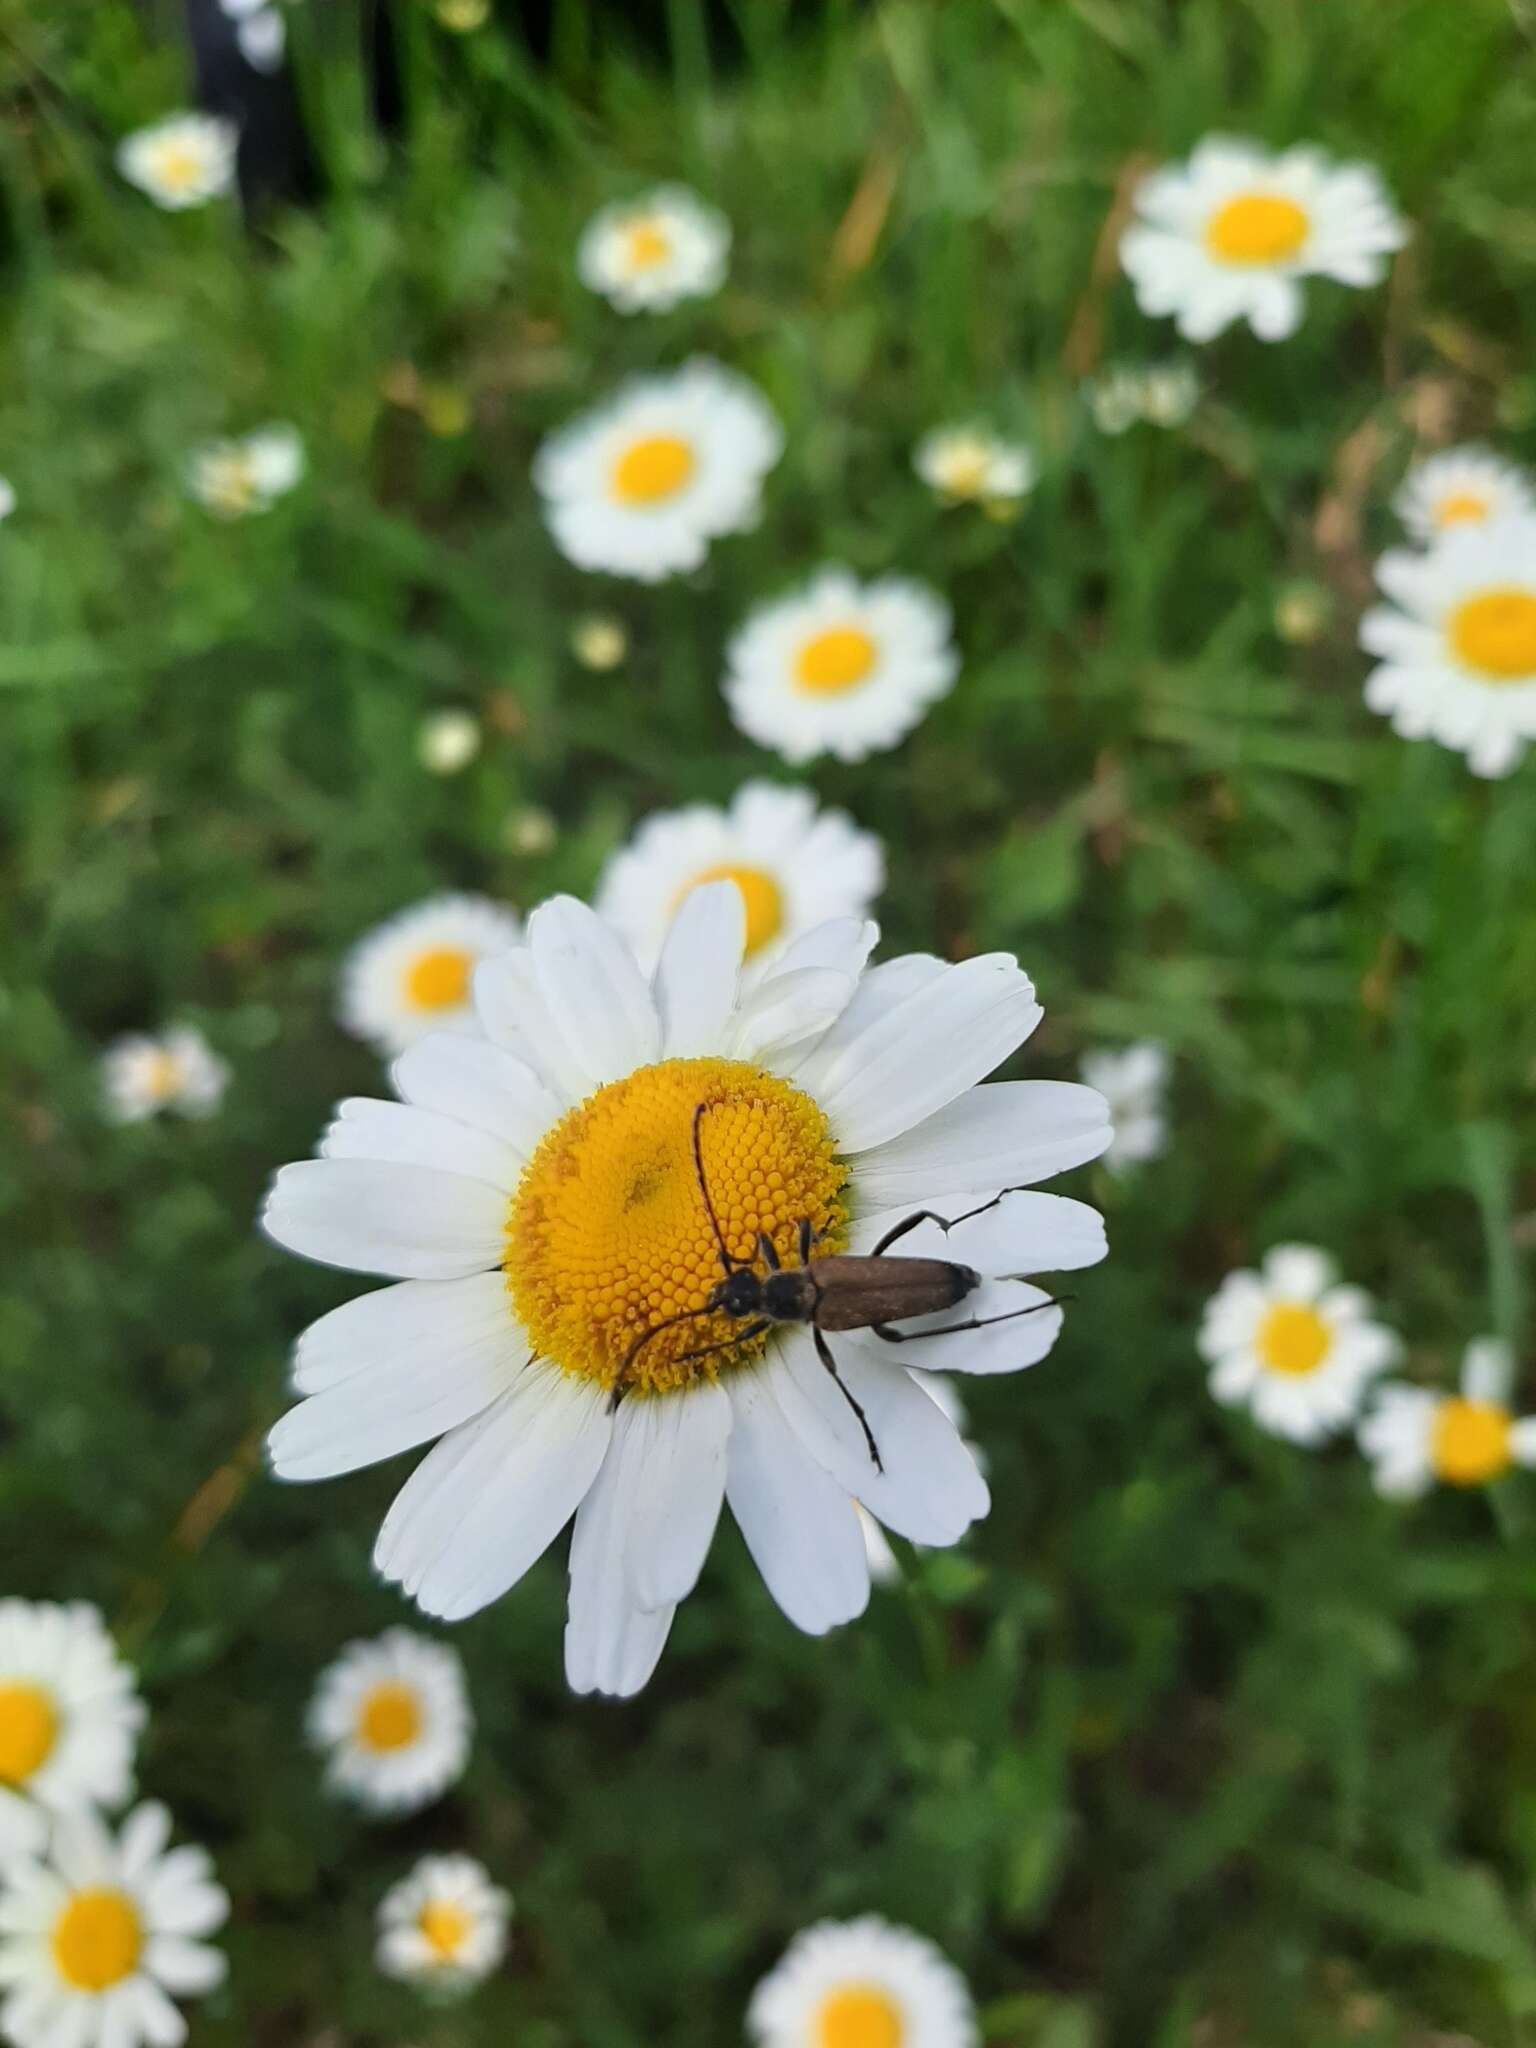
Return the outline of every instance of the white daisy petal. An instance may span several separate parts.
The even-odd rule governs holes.
[[[570,1596],[565,1642],[566,1675],[573,1691],[627,1697],[640,1690],[654,1671],[670,1630],[674,1609],[667,1605],[645,1612],[633,1603],[629,1574],[631,1519],[642,1469],[633,1449],[638,1441],[634,1428],[640,1403],[621,1406],[602,1469],[577,1512],[570,1550]]]
[[[533,1069],[495,1044],[453,1033],[433,1033],[421,1039],[395,1061],[390,1077],[405,1101],[491,1135],[517,1155],[520,1164],[526,1161],[558,1114],[558,1104]]]
[[[647,984],[630,951],[589,907],[573,898],[559,897],[544,904],[529,921],[529,944],[537,977],[555,1029],[561,1033],[591,1086],[595,1087],[656,1059],[660,1051],[660,1026]]]
[[[737,999],[739,969],[745,942],[745,918],[742,894],[731,882],[721,881],[692,889],[682,901],[663,941],[653,981],[653,995],[667,1057],[689,1057],[709,1052],[722,1042]]]
[[[483,1272],[499,1262],[506,1217],[506,1194],[490,1184],[452,1173],[372,1160],[324,1159],[291,1164],[278,1172],[261,1219],[263,1229],[275,1242],[323,1264],[396,1278],[453,1279]]]
[[[370,1160],[423,1167],[463,1175],[509,1190],[516,1185],[523,1161],[515,1151],[488,1134],[410,1105],[366,1098],[348,1098],[337,1106],[336,1117],[323,1134],[318,1152],[325,1158]]]
[[[727,1442],[731,1427],[731,1404],[720,1385],[705,1381],[674,1398],[635,1402],[631,1430],[639,1469],[630,1506],[629,1584],[634,1602],[645,1611],[675,1606],[693,1589],[712,1539],[724,1494]]]

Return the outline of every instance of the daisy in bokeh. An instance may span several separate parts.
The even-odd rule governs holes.
[[[1200,399],[1200,381],[1193,364],[1183,359],[1142,366],[1114,365],[1087,384],[1089,410],[1099,431],[1114,437],[1141,422],[1169,430],[1187,423]]]
[[[430,1804],[461,1776],[469,1757],[473,1723],[461,1661],[454,1649],[412,1631],[395,1627],[373,1640],[352,1642],[322,1675],[308,1713],[310,1741],[328,1756],[327,1781],[332,1789],[376,1813],[405,1813]]]
[[[747,2029],[757,2048],[977,2048],[981,2038],[971,1994],[963,1977],[931,1940],[872,1914],[847,1922],[822,1921],[797,1935],[774,1968],[755,1988],[747,2013]]]
[[[145,1717],[131,1668],[121,1660],[97,1609],[85,1603],[59,1604],[0,1598],[0,1866],[12,1853],[41,1846],[50,1816],[121,1804],[131,1792],[134,1748]]]
[[[635,378],[610,399],[544,441],[534,463],[534,481],[545,502],[545,518],[560,550],[578,567],[653,582],[699,567],[713,539],[754,526],[760,514],[763,480],[783,450],[782,428],[754,385],[710,359],[695,358],[678,371]]]
[[[481,750],[483,736],[479,721],[469,711],[448,709],[428,715],[417,730],[417,755],[423,767],[433,774],[444,776],[457,774],[474,760]]]
[[[1228,1276],[1206,1308],[1197,1342],[1211,1368],[1210,1391],[1223,1405],[1247,1407],[1262,1428],[1304,1446],[1317,1444],[1355,1421],[1371,1379],[1394,1364],[1400,1347],[1394,1335],[1374,1319],[1374,1304],[1364,1290],[1339,1284],[1332,1260],[1315,1248],[1289,1244],[1269,1251],[1259,1272],[1243,1271]]]
[[[879,841],[837,810],[819,811],[814,791],[755,781],[743,786],[725,809],[703,803],[651,815],[606,866],[594,896],[596,909],[626,937],[644,967],[653,968],[678,905],[695,888],[713,881],[732,880],[742,894],[746,917],[746,957],[751,969],[759,969],[812,926],[833,917],[866,915],[884,884],[884,858]]]
[[[183,210],[196,207],[231,191],[234,183],[238,131],[229,121],[207,114],[186,111],[126,136],[118,146],[117,163],[120,174],[165,210]]]
[[[512,1903],[510,1894],[494,1885],[483,1866],[466,1855],[424,1856],[407,1876],[387,1891],[378,1910],[377,1964],[384,1974],[431,1992],[458,1995],[480,1983],[496,1969],[505,1954]]]
[[[1394,508],[1411,534],[1421,542],[1429,542],[1453,527],[1482,526],[1511,517],[1536,515],[1536,492],[1529,472],[1483,447],[1467,446],[1443,451],[1414,464],[1394,501]]]
[[[16,509],[17,499],[15,489],[6,478],[0,476],[0,521],[7,520]]]
[[[977,1444],[965,1436],[967,1417],[965,1405],[950,1376],[936,1372],[921,1372],[912,1376],[925,1394],[937,1404],[963,1440],[979,1471],[985,1475],[988,1466],[985,1454]],[[860,1503],[855,1502],[872,1583],[881,1586],[892,1586],[901,1579],[901,1568],[882,1526]]]
[[[515,913],[488,899],[474,895],[456,894],[434,897],[401,912],[368,933],[351,951],[343,967],[339,1007],[340,1022],[354,1035],[369,1041],[386,1055],[401,1051],[429,1030],[474,1030],[471,984],[478,963],[517,943],[523,927]]]
[[[212,1049],[203,1033],[192,1026],[174,1026],[158,1034],[134,1033],[118,1038],[101,1057],[106,1112],[114,1122],[138,1122],[167,1110],[198,1119],[216,1113],[230,1078],[230,1068]]]
[[[1032,489],[1038,472],[1031,450],[1022,443],[1005,441],[983,426],[943,426],[923,436],[914,450],[913,463],[917,474],[939,497],[952,504],[971,502],[986,505],[1004,505],[1023,497]]]
[[[1516,1417],[1510,1404],[1515,1365],[1508,1347],[1498,1339],[1482,1338],[1467,1345],[1459,1394],[1395,1382],[1380,1386],[1357,1433],[1362,1450],[1373,1463],[1375,1488],[1385,1497],[1418,1498],[1437,1484],[1468,1488],[1489,1484],[1517,1467],[1536,1468],[1536,1417]]]
[[[628,636],[622,621],[609,615],[587,615],[578,621],[571,631],[571,649],[580,664],[595,673],[607,673],[617,668],[628,653]]]
[[[856,761],[897,744],[953,685],[959,671],[949,607],[926,585],[900,577],[885,577],[863,584],[843,568],[827,567],[799,589],[754,611],[729,644],[724,692],[733,720],[745,734],[796,764],[829,752],[843,761]]]
[[[175,2048],[188,2030],[172,1999],[205,1995],[223,1981],[226,1958],[206,1941],[228,1918],[229,1902],[204,1849],[188,1846],[168,1848],[172,1820],[163,1805],[148,1803],[131,1812],[115,1835],[93,1814],[73,1814],[56,1822],[47,1852],[19,1857],[0,1873],[0,2029],[16,2048]]]
[[[1080,1063],[1080,1079],[1106,1097],[1114,1129],[1114,1139],[1103,1159],[1114,1172],[1161,1155],[1166,1145],[1164,1102],[1170,1060],[1166,1047],[1154,1041],[1142,1041],[1119,1050],[1103,1050],[1085,1055]]]
[[[286,48],[286,29],[280,7],[265,0],[219,0],[220,11],[234,24],[236,43],[245,62],[260,73],[271,74],[281,68]]]
[[[217,518],[231,520],[268,511],[280,497],[292,490],[303,477],[305,462],[302,438],[293,426],[276,422],[242,437],[212,441],[193,453],[187,468],[187,486],[192,497]]]
[[[1135,193],[1136,221],[1123,234],[1119,252],[1143,313],[1175,316],[1180,333],[1190,342],[1207,342],[1240,318],[1264,341],[1285,338],[1298,327],[1303,313],[1302,279],[1320,275],[1350,286],[1372,286],[1385,275],[1387,257],[1406,243],[1408,232],[1376,171],[1365,165],[1336,163],[1318,147],[1298,146],[1277,154],[1244,139],[1210,135],[1198,145],[1186,163],[1162,168],[1144,180]]]
[[[305,1256],[398,1281],[329,1313],[299,1339],[293,1379],[304,1400],[272,1430],[269,1452],[279,1477],[319,1480],[439,1439],[397,1496],[376,1544],[375,1566],[434,1616],[462,1620],[507,1592],[575,1516],[565,1663],[573,1688],[631,1694],[648,1679],[728,1502],[772,1595],[793,1623],[817,1634],[862,1612],[870,1584],[853,1499],[912,1541],[948,1546],[988,1507],[987,1489],[957,1433],[907,1370],[1014,1373],[1050,1351],[1063,1317],[1052,1296],[1018,1276],[1094,1264],[1105,1252],[1101,1218],[1081,1202],[1017,1189],[1099,1155],[1111,1137],[1101,1097],[1076,1083],[979,1083],[1029,1036],[1041,1015],[1030,980],[1006,954],[949,964],[922,954],[867,968],[877,929],[847,917],[806,931],[760,978],[742,982],[746,913],[739,888],[721,881],[686,895],[649,979],[612,926],[569,897],[535,910],[523,945],[481,966],[474,993],[484,1039],[430,1037],[398,1059],[391,1076],[404,1102],[351,1105],[352,1154],[289,1165],[278,1174],[262,1220],[274,1240]],[[899,1239],[902,1252],[951,1260],[981,1275],[958,1318],[943,1312],[897,1332],[839,1331],[830,1373],[807,1326],[733,1319],[715,1304],[725,1266],[799,1265],[804,1242],[867,1253],[922,1208],[956,1220],[921,1223]]]
[[[723,283],[732,238],[726,217],[683,185],[664,185],[638,199],[605,206],[588,222],[577,247],[577,269],[583,283],[624,312],[667,310],[684,299],[711,295]]]
[[[1490,778],[1510,773],[1536,734],[1536,514],[1480,525],[1451,525],[1424,553],[1390,550],[1376,565],[1376,578],[1391,603],[1367,610],[1360,627],[1361,647],[1380,659],[1365,683],[1365,702],[1374,711],[1390,717],[1394,730],[1408,739],[1430,738],[1465,755],[1472,772]]]

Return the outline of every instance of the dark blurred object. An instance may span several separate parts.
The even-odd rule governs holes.
[[[304,126],[294,82],[286,60],[284,10],[268,0],[185,0],[187,25],[195,64],[197,99],[202,106],[239,126],[238,178],[248,219],[259,220],[277,205],[314,201],[323,190],[319,167]]]

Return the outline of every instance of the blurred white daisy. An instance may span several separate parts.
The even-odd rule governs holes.
[[[960,1436],[983,1476],[987,1470],[987,1459],[981,1447],[965,1435],[967,1416],[964,1402],[948,1375],[931,1371],[914,1373],[914,1381],[940,1408]],[[900,1566],[882,1526],[860,1503],[855,1502],[871,1580],[874,1585],[889,1586],[898,1582],[902,1576]]]
[[[1536,734],[1536,514],[1485,525],[1453,525],[1423,553],[1391,550],[1376,565],[1377,581],[1392,603],[1371,608],[1361,620],[1360,645],[1380,661],[1365,683],[1365,703],[1390,718],[1395,732],[1408,739],[1430,738],[1465,755],[1472,772],[1490,778],[1510,773]]]
[[[821,1921],[797,1935],[773,1970],[756,1987],[747,2012],[747,2029],[757,2048],[977,2048],[981,2038],[971,1994],[963,1977],[931,1940],[870,1914],[848,1922]]]
[[[432,1803],[464,1773],[474,1726],[460,1658],[453,1648],[398,1626],[375,1639],[350,1643],[321,1676],[307,1716],[310,1741],[327,1755],[327,1784],[337,1792],[375,1813],[406,1813]]]
[[[710,359],[696,358],[677,371],[635,378],[610,399],[545,440],[534,462],[534,480],[545,502],[545,518],[560,550],[579,567],[654,582],[700,566],[713,539],[754,526],[760,514],[763,480],[783,450],[782,428],[754,385]]]
[[[207,113],[182,112],[126,136],[117,147],[117,165],[122,176],[166,210],[182,210],[197,207],[232,190],[239,133],[232,123]]]
[[[471,985],[478,964],[517,943],[523,929],[515,913],[486,898],[462,893],[434,897],[399,913],[367,933],[351,950],[343,966],[339,1007],[340,1020],[349,1033],[369,1041],[386,1055],[401,1051],[429,1030],[474,1030]]]
[[[101,1057],[106,1112],[114,1122],[139,1122],[167,1110],[198,1119],[216,1113],[230,1078],[230,1067],[214,1052],[204,1034],[193,1026],[174,1026],[157,1034],[135,1033],[118,1038]]]
[[[1481,1338],[1467,1345],[1458,1395],[1394,1382],[1379,1387],[1357,1433],[1362,1450],[1373,1463],[1375,1487],[1386,1498],[1418,1498],[1437,1484],[1464,1487],[1482,1486],[1519,1467],[1536,1467],[1536,1417],[1517,1418],[1510,1405],[1515,1363],[1507,1346],[1495,1338]]]
[[[1288,1244],[1269,1251],[1259,1272],[1241,1271],[1228,1276],[1206,1307],[1198,1339],[1199,1350],[1211,1366],[1210,1391],[1225,1406],[1245,1406],[1266,1431],[1300,1444],[1314,1445],[1354,1421],[1370,1381],[1397,1360],[1399,1340],[1374,1318],[1373,1300],[1362,1289],[1338,1284],[1333,1260],[1315,1248]]]
[[[676,910],[694,888],[722,879],[736,883],[745,905],[747,962],[756,971],[811,927],[833,917],[866,915],[884,884],[884,862],[881,844],[838,810],[818,810],[814,791],[755,781],[742,786],[726,809],[702,803],[651,815],[607,864],[594,895],[595,908],[625,936],[644,967],[653,968]]]
[[[893,576],[862,583],[843,568],[827,567],[799,589],[752,612],[729,646],[724,692],[734,722],[745,734],[796,764],[826,753],[851,762],[896,745],[920,720],[932,702],[948,693],[959,671],[949,607],[927,585]]]
[[[5,478],[0,476],[0,522],[12,516],[17,504],[17,497],[13,485]]]
[[[432,714],[422,721],[417,733],[417,755],[422,764],[429,772],[445,776],[458,773],[476,758],[482,746],[482,731],[478,720],[469,711],[448,709]]]
[[[294,488],[304,475],[305,459],[302,438],[293,426],[276,422],[242,437],[212,441],[194,452],[187,465],[187,487],[192,497],[217,517],[230,520],[267,511],[282,496]]]
[[[1017,1189],[1098,1155],[1110,1140],[1102,1098],[1075,1083],[977,1083],[1027,1038],[1041,1015],[1031,983],[1009,955],[946,963],[917,955],[866,968],[877,929],[847,917],[808,930],[757,980],[741,983],[746,917],[739,889],[719,882],[687,895],[649,979],[617,933],[584,904],[558,897],[532,913],[525,944],[481,967],[474,993],[484,1039],[430,1037],[400,1057],[391,1076],[404,1102],[347,1104],[352,1155],[301,1162],[279,1172],[262,1220],[273,1239],[306,1256],[399,1281],[331,1312],[299,1339],[293,1381],[305,1399],[272,1430],[268,1451],[279,1477],[316,1481],[439,1439],[394,1501],[374,1552],[377,1568],[434,1616],[462,1620],[507,1592],[575,1515],[566,1660],[574,1688],[626,1694],[645,1684],[728,1502],[772,1595],[795,1625],[817,1634],[862,1612],[870,1583],[852,1498],[913,1541],[949,1545],[988,1507],[987,1489],[954,1429],[905,1368],[1015,1373],[1051,1349],[1063,1316],[1052,1296],[1017,1276],[1094,1264],[1105,1252],[1101,1218],[1081,1202]],[[981,1275],[950,1337],[946,1312],[896,1332],[839,1331],[831,1374],[803,1322],[770,1328],[718,1305],[728,1245],[732,1270],[801,1263],[803,1230],[826,1251],[868,1252],[922,1208],[955,1220],[948,1231],[924,1221],[899,1238],[901,1252],[955,1261]]]
[[[220,9],[235,25],[236,43],[246,63],[259,72],[270,74],[281,68],[286,45],[286,28],[280,8],[266,0],[219,0]]]
[[[505,1956],[512,1901],[508,1892],[495,1886],[481,1864],[465,1855],[424,1856],[405,1878],[388,1890],[379,1907],[376,1960],[382,1973],[431,1991],[458,1995],[489,1977]]]
[[[608,672],[618,667],[628,651],[628,636],[622,621],[608,615],[590,615],[576,622],[571,634],[572,651],[581,665],[595,672]]]
[[[1119,1050],[1103,1050],[1085,1055],[1080,1064],[1080,1079],[1103,1095],[1108,1103],[1115,1137],[1103,1160],[1114,1171],[1160,1156],[1167,1146],[1164,1104],[1169,1065],[1168,1049],[1155,1041],[1142,1041]]]
[[[1394,502],[1394,508],[1414,538],[1427,543],[1453,527],[1482,526],[1514,516],[1529,517],[1536,513],[1536,492],[1529,472],[1483,447],[1467,446],[1443,451],[1413,464]]]
[[[229,1902],[204,1849],[188,1846],[168,1849],[172,1820],[163,1805],[148,1803],[132,1811],[115,1835],[93,1814],[72,1814],[56,1822],[47,1852],[19,1857],[0,1874],[0,2031],[18,2048],[174,2048],[186,2038],[186,2022],[171,2000],[204,1995],[223,1981],[225,1956],[206,1941],[228,1918]]]
[[[724,280],[732,233],[726,217],[683,185],[663,185],[636,200],[607,205],[590,220],[578,242],[577,269],[583,283],[606,298],[621,312],[665,310],[685,299],[713,294]]]
[[[1385,275],[1387,257],[1404,244],[1409,233],[1375,170],[1362,164],[1339,164],[1315,146],[1298,146],[1276,154],[1249,140],[1210,135],[1198,145],[1186,163],[1162,168],[1144,180],[1135,193],[1136,221],[1123,234],[1119,252],[1143,313],[1175,316],[1180,333],[1191,342],[1206,342],[1242,318],[1260,339],[1279,340],[1296,330],[1303,313],[1302,279],[1320,275],[1350,286],[1372,286]]]
[[[1114,365],[1089,382],[1086,389],[1090,412],[1099,431],[1116,437],[1140,422],[1167,429],[1181,426],[1192,416],[1200,396],[1200,381],[1193,364],[1182,359],[1141,366]]]
[[[1033,487],[1038,472],[1033,454],[1025,444],[1005,441],[984,426],[960,425],[937,428],[922,436],[912,458],[917,475],[941,497],[950,502],[1004,503],[1024,497]]]
[[[134,1748],[145,1717],[131,1668],[121,1660],[96,1608],[85,1603],[60,1604],[0,1598],[0,1866],[15,1852],[42,1846],[50,1816],[122,1803],[131,1791]]]

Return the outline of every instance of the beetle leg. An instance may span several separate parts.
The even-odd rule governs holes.
[[[772,1325],[769,1319],[759,1318],[730,1338],[717,1343],[679,1354],[671,1363],[677,1364],[733,1349],[770,1329]]]
[[[909,1233],[924,1221],[933,1221],[946,1233],[952,1226],[952,1221],[926,1209],[916,1211],[901,1220],[885,1233],[868,1256],[880,1256],[894,1243]]]
[[[841,1377],[825,1336],[819,1327],[813,1323],[809,1326],[818,1357],[859,1421],[873,1462],[878,1472],[883,1474],[885,1468],[864,1409]]]
[[[961,1323],[933,1329],[899,1330],[887,1324],[868,1325],[872,1333],[886,1342],[895,1344],[946,1335],[966,1333],[1033,1314],[1046,1307],[1062,1305],[1074,1296],[1050,1297],[1027,1307],[984,1318],[973,1317]]]
[[[815,1237],[809,1217],[803,1217],[798,1225],[798,1247],[801,1266],[809,1265]]]
[[[772,1239],[767,1233],[760,1233],[757,1241],[759,1254],[770,1271],[779,1271],[782,1266]]]

